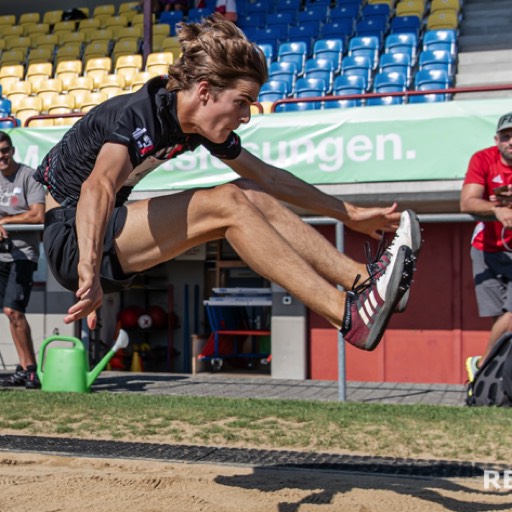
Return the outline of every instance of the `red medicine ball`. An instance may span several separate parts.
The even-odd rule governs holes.
[[[143,308],[136,306],[130,306],[125,308],[119,312],[118,318],[121,323],[121,327],[125,329],[133,329],[138,327],[138,319],[144,312]]]
[[[168,315],[166,311],[162,307],[157,305],[153,305],[148,308],[147,313],[151,317],[153,326],[157,328],[163,328],[167,327],[168,319]]]

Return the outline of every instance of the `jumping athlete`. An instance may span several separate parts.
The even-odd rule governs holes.
[[[43,160],[35,178],[47,186],[49,192],[45,220],[44,245],[51,271],[63,286],[76,292],[77,300],[64,319],[68,323],[87,317],[90,329],[96,326],[96,311],[102,304],[103,294],[128,286],[135,275],[207,241],[225,238],[245,262],[257,273],[276,283],[343,332],[347,341],[369,351],[377,345],[395,308],[405,306],[403,297],[410,285],[420,242],[420,230],[416,215],[412,211],[396,212],[396,204],[385,208],[362,208],[325,194],[286,171],[267,164],[243,148],[235,129],[250,120],[250,109],[268,75],[264,53],[233,24],[214,14],[200,23],[182,24],[179,33],[182,55],[169,69],[169,76],[153,78],[137,92],[112,98],[97,106],[73,126]],[[126,203],[133,186],[161,163],[201,145],[233,169],[242,179],[209,189],[200,189]],[[283,205],[280,201],[342,221],[348,227],[378,239],[382,232],[396,231],[394,239],[382,256],[369,264],[355,262],[337,251],[326,239]],[[343,286],[348,292],[338,290],[336,285]]]

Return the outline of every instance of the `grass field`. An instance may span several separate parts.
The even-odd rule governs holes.
[[[493,408],[471,408],[419,405],[396,405],[349,403],[332,403],[305,401],[154,396],[139,394],[117,394],[100,392],[88,394],[44,393],[20,391],[1,391],[0,396],[0,428],[3,434],[41,435],[170,443],[300,450],[398,457],[433,458],[469,461],[508,462],[512,459],[512,439],[508,434],[512,417],[512,410]]]

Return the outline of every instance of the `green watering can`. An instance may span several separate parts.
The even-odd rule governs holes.
[[[95,368],[89,371],[88,364],[88,358],[83,343],[78,338],[55,335],[45,339],[40,348],[37,372],[43,391],[54,392],[71,392],[84,393],[89,392],[92,384],[119,348],[125,348],[129,342],[127,333],[121,329],[114,345],[98,364]],[[53,347],[47,350],[47,346],[54,341],[69,342],[73,346],[65,347]]]

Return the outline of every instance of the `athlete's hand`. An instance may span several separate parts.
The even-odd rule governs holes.
[[[394,232],[398,228],[400,220],[401,213],[396,211],[397,207],[396,202],[391,206],[386,208],[376,207],[365,208],[361,207],[354,207],[350,211],[350,220],[345,222],[346,226],[355,231],[366,234],[376,239],[382,238],[382,232]]]
[[[94,330],[96,327],[97,318],[96,311],[102,304],[103,300],[103,292],[101,286],[99,277],[94,271],[92,265],[83,263],[79,263],[78,267],[79,281],[79,288],[76,293],[78,301],[68,309],[68,315],[64,318],[64,322],[68,324],[80,319],[87,317],[87,322],[89,329]]]

